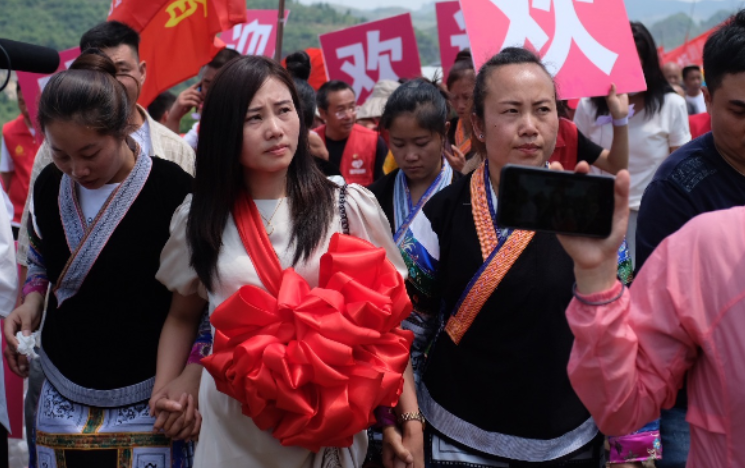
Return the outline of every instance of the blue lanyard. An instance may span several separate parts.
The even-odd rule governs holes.
[[[431,197],[433,191],[438,187],[445,172],[444,160],[442,165],[441,170],[436,178],[424,193],[415,207],[412,202],[411,196],[408,185],[408,184],[404,175],[404,184],[407,201],[408,208],[411,213],[419,210],[424,203]]]
[[[409,212],[408,216],[398,229],[394,235],[394,241],[397,245],[401,237],[409,227],[414,218],[423,206],[433,194],[434,190],[439,186],[445,173],[445,163],[443,159],[443,165],[440,172],[437,177],[422,196],[416,206],[413,205],[406,177],[402,172],[400,173],[403,177],[403,184],[405,188],[405,193],[407,205]]]
[[[484,183],[489,210],[493,226],[499,242],[502,243],[512,232],[512,230],[504,230],[505,232],[497,226],[496,219],[496,210],[493,202],[488,159],[485,160],[484,177]]]

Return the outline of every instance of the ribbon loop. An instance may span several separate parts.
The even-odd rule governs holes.
[[[242,413],[251,418],[260,429],[267,430],[285,446],[299,446],[316,452],[327,446],[347,447],[352,444],[353,436],[374,423],[374,409],[379,406],[395,406],[402,390],[404,372],[408,363],[413,334],[400,329],[400,324],[412,310],[403,279],[386,257],[385,250],[360,239],[337,233],[332,236],[329,251],[320,260],[319,287],[311,289],[307,282],[291,268],[281,271],[280,278],[274,277],[277,256],[264,253],[254,258],[255,245],[267,245],[261,238],[265,231],[256,232],[258,224],[244,222],[246,213],[236,208],[236,224],[255,232],[241,232],[242,239],[261,239],[252,246],[246,246],[255,266],[264,262],[272,264],[260,276],[264,285],[278,290],[269,293],[254,286],[244,286],[215,309],[211,318],[215,331],[214,352],[201,362],[214,378],[218,390],[242,402]]]

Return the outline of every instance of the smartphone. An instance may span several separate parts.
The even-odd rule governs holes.
[[[602,175],[588,175],[525,166],[505,165],[501,172],[499,188],[497,212],[497,225],[502,228],[513,228],[525,230],[550,232],[577,236],[601,238],[607,237],[611,234],[614,206],[614,177]]]

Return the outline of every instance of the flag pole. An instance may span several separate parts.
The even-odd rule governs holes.
[[[278,23],[276,39],[275,54],[275,59],[278,63],[282,57],[283,31],[284,31],[285,15],[285,0],[279,0],[278,17]]]

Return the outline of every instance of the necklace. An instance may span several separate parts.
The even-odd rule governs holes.
[[[284,200],[282,197],[277,204],[272,214],[268,219],[259,211],[260,216],[265,223],[265,227],[267,230],[267,236],[271,236],[275,229],[274,225],[272,223],[273,219],[277,213],[279,208]]]

